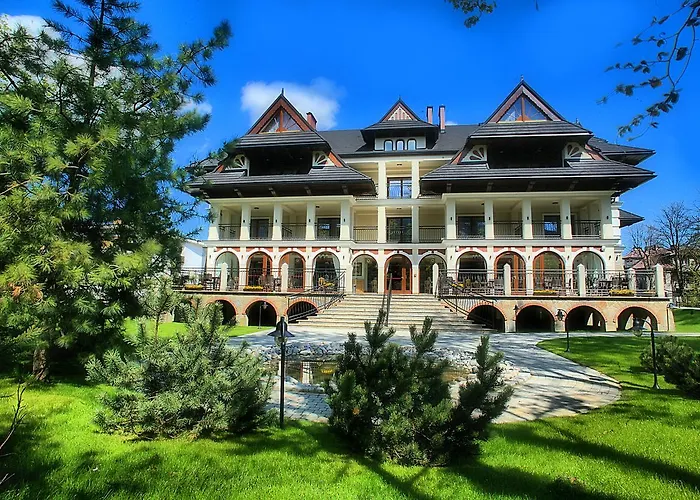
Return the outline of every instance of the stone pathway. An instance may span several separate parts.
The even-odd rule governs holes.
[[[536,347],[537,343],[544,339],[561,338],[561,334],[544,333],[540,334],[491,334],[492,349],[504,352],[504,357],[525,372],[529,372],[531,376],[516,386],[508,408],[497,422],[510,422],[527,421],[546,417],[578,415],[613,402],[620,397],[620,388],[617,381],[598,372]],[[323,394],[295,392],[285,392],[285,417],[322,422],[327,421],[330,411]],[[479,341],[478,337],[471,336],[466,338],[462,333],[440,333],[437,346],[474,350]],[[343,342],[347,336],[340,332],[316,332],[293,329],[296,342]],[[273,339],[262,332],[232,339],[230,343],[235,344],[245,341],[252,344],[271,345]],[[270,408],[279,408],[279,388],[276,384],[270,402]],[[392,340],[401,344],[410,344],[410,338],[406,335],[397,335]],[[596,334],[614,336],[621,334]]]

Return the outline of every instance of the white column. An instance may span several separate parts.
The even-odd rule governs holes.
[[[345,275],[345,289],[346,293],[350,294],[354,293],[354,289],[353,282],[354,281],[353,274],[353,266],[351,262],[346,266]]]
[[[352,229],[352,225],[350,205],[350,200],[343,200],[341,203],[341,213],[340,240],[346,241],[351,239]]]
[[[412,294],[416,294],[420,293],[420,286],[419,265],[417,264],[413,264],[412,267]]]
[[[212,211],[214,211],[215,215],[214,220],[210,222],[208,233],[208,240],[220,240],[219,230],[219,226],[221,223],[221,209],[214,207],[212,207]]]
[[[378,277],[377,292],[382,295],[385,291],[386,278],[386,274],[385,261],[378,259]]]
[[[420,186],[419,163],[416,159],[411,162],[411,188],[412,198],[418,198],[420,193]]]
[[[572,239],[571,208],[570,199],[566,198],[560,200],[560,213],[561,235],[562,239]]]
[[[435,262],[432,267],[432,291],[433,295],[437,295],[439,280],[439,265]]]
[[[656,295],[661,298],[665,297],[664,271],[661,264],[655,264],[656,284]]]
[[[288,292],[289,274],[289,266],[287,262],[284,262],[281,267],[280,275],[281,283],[281,287],[280,292]]]
[[[419,243],[419,206],[411,206],[412,230],[412,243]]]
[[[610,196],[606,196],[600,200],[601,231],[601,237],[604,239],[609,239],[613,238],[612,212],[611,201]]]
[[[457,239],[457,226],[456,207],[455,200],[448,198],[446,208],[446,219],[445,223],[446,227],[446,239]]]
[[[386,207],[381,206],[377,208],[377,239],[378,243],[386,243]],[[382,280],[378,280],[381,282]]]
[[[485,239],[494,239],[495,235],[494,226],[494,205],[493,200],[487,198],[484,202],[484,209],[485,231]]]
[[[275,203],[273,210],[273,221],[272,236],[272,240],[282,240],[282,229],[283,211],[281,203]]]
[[[315,229],[316,213],[315,202],[311,201],[312,202],[307,202],[306,219],[306,240],[312,241],[316,239],[315,234]]]
[[[387,199],[387,187],[386,166],[386,162],[380,161],[378,164],[378,199]]]
[[[525,198],[522,202],[522,214],[523,236],[524,239],[533,239],[532,218],[532,205],[531,200]]]
[[[582,296],[586,296],[586,269],[583,264],[579,264],[576,270],[577,274],[578,288],[578,295],[584,297]]]
[[[636,271],[632,268],[631,268],[627,271],[628,283],[628,289],[636,293],[637,288],[636,287]]]
[[[506,263],[503,268],[504,292],[504,296],[512,296],[512,272],[510,264]]]
[[[534,295],[534,268],[532,263],[528,266],[526,266],[526,295]]]
[[[251,211],[251,205],[246,203],[241,205],[241,220],[240,239],[245,241],[246,240],[250,240]]]
[[[228,272],[228,266],[226,262],[222,262],[221,264],[220,271],[220,278],[219,291],[223,291],[222,292],[227,290]]]

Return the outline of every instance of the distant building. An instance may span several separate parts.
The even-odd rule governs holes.
[[[207,247],[201,242],[196,240],[188,239],[184,242],[181,254],[181,269],[199,269],[205,267]]]

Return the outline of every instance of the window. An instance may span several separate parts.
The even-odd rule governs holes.
[[[402,198],[411,198],[412,193],[411,178],[395,178],[393,179],[388,179],[388,192],[387,196],[391,199]]]
[[[250,229],[250,239],[269,239],[269,219],[252,219]]]
[[[387,241],[393,243],[410,243],[412,240],[412,217],[389,217],[387,220]]]
[[[524,96],[522,96],[516,100],[500,120],[501,122],[516,121],[544,121],[548,119],[542,111],[538,108],[535,105],[532,101]]]
[[[402,139],[396,141],[396,150],[399,151],[403,151],[404,149],[404,144],[405,146],[404,140],[400,140]]]
[[[485,222],[483,216],[459,216],[457,219],[458,238],[462,239],[468,238],[485,237]]]
[[[301,129],[294,119],[284,109],[280,109],[261,130],[261,133],[273,133],[277,132],[300,131]]]
[[[317,218],[317,239],[322,240],[327,240],[338,239],[340,235],[340,218]]]
[[[385,140],[384,145],[384,151],[392,151],[393,149],[393,141],[391,140]]]
[[[417,144],[416,139],[409,139],[407,142],[407,150],[411,151],[416,150],[417,146]]]
[[[544,236],[560,236],[560,215],[543,215]]]

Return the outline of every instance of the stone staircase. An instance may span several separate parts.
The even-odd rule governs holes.
[[[438,299],[430,295],[392,295],[389,319],[389,326],[395,328],[397,332],[407,333],[411,324],[420,329],[425,317],[429,316],[433,318],[433,329],[438,332],[461,332],[478,335],[485,333],[493,333],[493,331],[450,310]],[[322,312],[296,322],[297,327],[313,330],[327,330],[349,332],[364,333],[364,324],[365,320],[375,321],[382,304],[382,294],[354,294],[347,296],[341,301]]]

